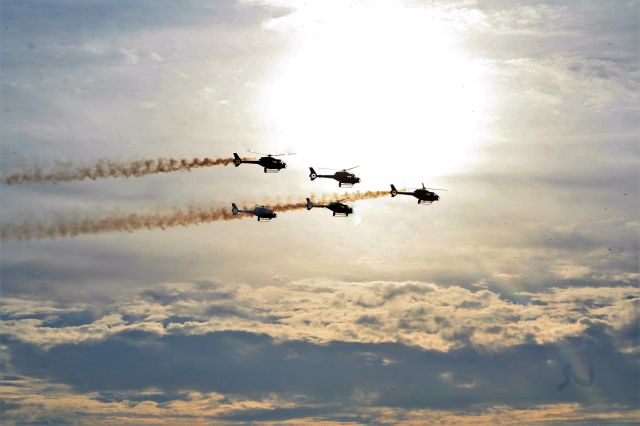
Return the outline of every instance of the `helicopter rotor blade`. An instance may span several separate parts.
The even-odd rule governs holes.
[[[359,165],[357,166],[355,166],[350,168],[344,169],[346,171],[354,169],[360,167]]]
[[[424,188],[426,189],[433,190],[444,191],[448,191],[447,189],[435,188]]]
[[[251,150],[248,150],[248,152],[259,155],[266,156],[274,157],[288,155],[294,155],[297,153],[287,153],[271,154],[263,153]]]

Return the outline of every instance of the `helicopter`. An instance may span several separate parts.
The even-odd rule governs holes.
[[[399,194],[407,195],[411,195],[418,198],[418,204],[429,204],[440,199],[439,195],[433,192],[428,189],[447,191],[444,189],[426,188],[423,182],[422,184],[422,188],[420,188],[410,192],[398,191],[395,186],[391,183],[391,196],[394,197]]]
[[[325,205],[319,204],[315,204],[308,198],[306,198],[307,204],[306,206],[307,210],[311,210],[314,207],[322,208],[326,208],[332,211],[334,216],[342,216],[347,217],[353,213],[353,209],[347,205],[341,202],[343,200],[334,201],[329,203]]]
[[[328,175],[321,175],[317,174],[313,167],[310,167],[310,172],[309,176],[312,181],[318,178],[330,178],[334,179],[339,182],[339,187],[353,187],[355,184],[360,182],[361,179],[348,171],[360,166],[356,166],[350,168],[335,172],[334,174]]]
[[[257,154],[264,155],[258,160],[245,160],[240,157],[237,153],[234,153],[234,164],[237,168],[241,164],[245,163],[250,164],[257,164],[263,167],[265,173],[278,173],[282,169],[287,167],[286,163],[279,159],[274,157],[285,155],[293,155],[293,153],[273,154],[267,154],[255,153]]]
[[[257,207],[251,210],[239,210],[236,204],[232,202],[232,211],[231,209],[233,215],[237,215],[239,213],[249,213],[257,216],[258,222],[263,221],[269,221],[272,219],[277,217],[277,215],[274,211],[269,209],[264,206]]]

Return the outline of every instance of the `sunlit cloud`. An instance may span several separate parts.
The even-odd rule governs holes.
[[[397,342],[414,345],[426,350],[447,351],[466,346],[471,346],[495,351],[534,340],[541,344],[557,342],[573,336],[580,336],[587,328],[590,321],[599,321],[613,332],[632,325],[637,316],[634,312],[640,294],[635,287],[608,287],[556,288],[536,293],[524,292],[519,295],[525,300],[521,303],[503,299],[498,293],[482,289],[474,291],[460,287],[414,282],[375,282],[359,283],[324,280],[308,280],[261,287],[242,285],[208,287],[189,283],[167,285],[141,293],[134,300],[116,302],[94,320],[82,325],[64,324],[64,314],[86,310],[86,305],[54,309],[49,303],[39,307],[36,302],[9,299],[3,306],[2,330],[6,334],[30,343],[44,346],[100,339],[125,331],[146,331],[160,334],[173,333],[199,334],[217,331],[238,330],[265,333],[277,339],[297,339],[326,343],[334,341],[384,343]],[[18,313],[11,307],[32,305],[32,314]],[[57,319],[56,312],[61,319],[55,327],[46,325]]]

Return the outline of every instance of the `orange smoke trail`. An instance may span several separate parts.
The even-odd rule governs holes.
[[[309,197],[312,201],[322,203],[340,200],[348,202],[355,201],[371,199],[383,197],[389,195],[389,191],[357,191],[349,193],[346,192],[341,194],[336,192],[328,194],[319,194],[317,195],[313,193]]]
[[[342,199],[346,201],[355,201],[371,199],[383,197],[388,195],[391,193],[388,191],[367,191],[363,192],[358,191],[351,193],[345,193]]]
[[[189,207],[183,210],[174,210],[174,212],[141,214],[136,213],[124,214],[115,214],[103,218],[63,219],[46,223],[40,222],[26,222],[22,224],[12,224],[0,226],[0,240],[18,240],[49,239],[61,237],[72,237],[88,234],[97,234],[117,232],[132,232],[143,229],[151,230],[156,229],[164,229],[180,226],[184,227],[193,225],[253,217],[247,214],[232,215],[230,208]],[[320,194],[319,202],[326,202],[339,199],[353,201],[377,198],[388,195],[388,191],[371,191],[339,194]],[[306,209],[306,200],[298,202],[276,203],[267,203],[269,208],[278,213]]]
[[[129,177],[138,177],[153,174],[181,171],[189,171],[196,168],[219,166],[226,166],[233,163],[233,158],[195,158],[191,160],[183,159],[161,158],[153,160],[140,160],[127,163],[122,163],[110,160],[98,160],[94,166],[86,167],[76,167],[69,170],[60,170],[49,173],[43,172],[39,167],[31,171],[13,174],[3,177],[2,181],[9,185],[26,182],[46,182],[51,183],[77,181],[88,179],[94,180],[106,178]]]
[[[3,226],[0,229],[0,240],[13,240],[50,239],[60,237],[73,237],[85,234],[97,234],[115,232],[131,232],[142,229],[164,229],[179,226],[185,226],[216,221],[238,219],[244,217],[239,215],[232,215],[229,209],[217,208],[203,208],[191,207],[185,210],[179,210],[169,213],[162,213],[140,214],[136,213],[126,214],[116,214],[103,218],[63,219],[47,223],[37,222]]]

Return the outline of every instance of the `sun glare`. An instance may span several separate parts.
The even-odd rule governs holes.
[[[320,2],[312,8],[303,8],[288,16],[272,22],[272,26],[293,33],[296,41],[288,58],[281,64],[265,87],[264,107],[274,144],[287,147],[313,159],[314,163],[334,167],[348,167],[359,162],[371,167],[384,167],[409,179],[416,179],[440,176],[460,170],[472,158],[472,150],[483,137],[482,123],[486,112],[486,86],[483,80],[483,69],[479,63],[464,56],[456,46],[454,32],[440,19],[442,15],[428,9],[375,4],[362,7]]]

